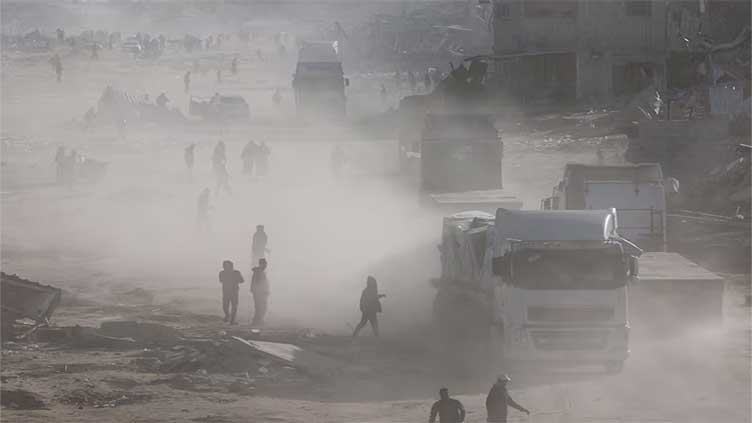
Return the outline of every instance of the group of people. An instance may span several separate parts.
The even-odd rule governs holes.
[[[243,171],[244,175],[253,176],[255,167],[255,176],[266,176],[268,172],[268,161],[271,151],[263,140],[259,145],[254,140],[250,140],[244,147],[241,153],[241,158],[243,162]]]
[[[269,251],[267,246],[268,238],[263,225],[258,225],[252,239],[252,262],[258,264],[251,269],[251,280],[250,289],[254,302],[254,310],[251,325],[255,327],[262,326],[265,320],[270,292],[270,285],[266,273],[268,263],[265,256]],[[223,269],[219,274],[219,282],[222,286],[222,306],[224,314],[224,322],[236,325],[237,310],[239,302],[239,285],[245,282],[240,271],[236,270],[232,261],[224,260]]]
[[[511,379],[506,375],[502,375],[497,380],[488,393],[485,404],[487,413],[487,422],[496,423],[507,423],[508,407],[511,407],[519,411],[529,415],[530,411],[513,400],[509,394],[507,386]],[[449,392],[447,388],[441,388],[439,392],[440,399],[433,404],[430,414],[429,423],[435,423],[437,415],[440,423],[457,423],[464,422],[466,413],[464,406],[461,402],[449,396]]]

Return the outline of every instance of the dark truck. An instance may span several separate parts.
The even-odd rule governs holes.
[[[342,63],[332,43],[320,42],[313,43],[305,41],[299,51],[297,65],[292,84],[298,116],[302,118],[317,117],[340,120],[346,117],[346,102],[345,87],[349,85],[349,81],[344,77]]]
[[[518,209],[523,205],[518,199],[504,192],[502,174],[503,144],[489,116],[482,114],[438,114],[432,113],[425,116],[418,155],[419,163],[419,190],[424,201],[447,212],[457,212],[469,210],[476,210],[491,213],[499,208]]]

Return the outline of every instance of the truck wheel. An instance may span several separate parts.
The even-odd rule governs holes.
[[[625,363],[622,361],[610,361],[605,363],[605,368],[607,373],[610,374],[617,374],[621,372]]]

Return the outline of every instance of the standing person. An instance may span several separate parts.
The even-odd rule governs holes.
[[[411,91],[412,92],[414,92],[417,84],[416,79],[415,73],[411,72],[413,71],[408,71],[408,78]]]
[[[215,195],[218,196],[222,188],[227,192],[227,194],[232,195],[232,191],[229,184],[229,174],[225,165],[223,164],[215,169],[217,181],[215,192]]]
[[[231,63],[231,71],[232,75],[237,75],[238,58],[236,57],[234,57]]]
[[[219,281],[222,285],[222,303],[224,315],[224,322],[228,322],[232,325],[237,325],[236,319],[239,297],[239,285],[244,282],[242,275],[239,271],[234,269],[234,265],[232,261],[226,260],[223,263],[223,269],[219,274]]]
[[[268,172],[268,161],[270,153],[271,153],[269,148],[266,143],[262,141],[257,151],[256,161],[257,171],[257,176],[266,176]]]
[[[188,171],[189,179],[193,180],[193,173],[192,173],[194,165],[195,157],[195,152],[194,152],[196,145],[195,143],[192,143],[184,149],[184,158],[186,167]]]
[[[189,69],[185,74],[183,79],[184,83],[184,89],[185,93],[188,93],[190,90],[191,76],[191,72]]]
[[[268,304],[268,298],[270,294],[270,286],[266,274],[267,262],[265,258],[261,258],[258,262],[258,266],[252,268],[252,276],[250,289],[254,300],[254,313],[252,322],[252,326],[263,326]]]
[[[268,241],[268,236],[265,231],[264,225],[256,225],[256,231],[252,237],[252,263],[258,262],[257,261],[262,258],[265,258],[265,254],[270,251],[267,247]]]
[[[432,406],[429,419],[429,423],[435,423],[437,414],[438,415],[440,423],[459,423],[464,422],[466,412],[461,402],[455,399],[449,397],[448,388],[442,387],[439,392],[440,396],[440,400],[436,401]]]
[[[429,72],[426,72],[424,78],[424,84],[425,90],[426,92],[430,92],[432,88],[432,81],[430,77]]]
[[[59,146],[57,150],[55,155],[54,162],[56,166],[56,179],[57,183],[62,183],[64,179],[65,173],[65,159],[66,161],[65,152],[65,147]]]
[[[281,93],[279,88],[276,88],[273,94],[272,99],[275,105],[278,106],[281,104],[282,98]]]
[[[487,422],[500,423],[506,423],[508,412],[507,406],[510,406],[529,415],[530,411],[516,403],[510,396],[506,387],[511,380],[507,375],[502,375],[497,380],[489,392],[486,400],[487,418]]]
[[[201,233],[208,233],[210,228],[209,220],[210,200],[210,188],[205,188],[200,194],[198,198],[197,205],[197,231]]]
[[[362,292],[360,300],[360,311],[362,312],[362,316],[361,320],[355,329],[352,336],[356,338],[361,330],[369,321],[371,325],[375,336],[379,336],[378,321],[377,316],[382,310],[380,299],[386,296],[378,293],[378,287],[376,279],[372,276],[368,276],[367,281],[367,286]]]
[[[216,145],[213,151],[212,160],[212,166],[214,171],[216,172],[222,167],[226,164],[226,147],[224,142],[221,139]]]
[[[384,84],[381,84],[380,90],[380,94],[382,105],[382,106],[386,106],[387,102],[387,90]]]
[[[59,27],[56,31],[57,39],[58,42],[62,44],[64,42],[65,34],[64,30],[60,28]]]
[[[62,63],[60,56],[56,53],[50,60],[50,62],[56,74],[57,82],[61,82],[63,70]]]
[[[243,170],[244,174],[251,176],[253,173],[253,167],[256,155],[259,147],[253,140],[248,140],[250,141],[246,144],[241,153],[241,158],[243,162]]]

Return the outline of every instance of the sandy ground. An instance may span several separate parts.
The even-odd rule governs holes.
[[[95,301],[97,305],[64,304],[54,320],[60,326],[76,324],[95,326],[106,319],[133,318],[158,321],[170,312],[174,319],[161,321],[186,330],[223,331],[216,274],[223,259],[231,258],[246,277],[250,267],[250,236],[255,225],[264,223],[270,235],[270,276],[273,288],[269,325],[280,330],[307,328],[327,335],[309,346],[341,362],[343,373],[327,380],[284,379],[260,382],[252,396],[228,392],[221,382],[176,389],[166,375],[145,371],[133,365],[135,351],[77,350],[44,344],[24,349],[5,349],[2,356],[2,388],[23,388],[43,396],[50,410],[28,411],[1,410],[3,421],[107,421],[162,422],[306,421],[401,422],[425,420],[437,388],[445,384],[467,405],[469,422],[485,421],[484,394],[499,371],[512,373],[514,398],[535,412],[529,420],[515,415],[513,421],[556,422],[750,422],[749,309],[742,306],[748,275],[728,275],[722,328],[691,330],[658,339],[642,337],[637,326],[630,359],[621,373],[609,376],[593,370],[564,371],[473,362],[449,362],[438,352],[429,319],[433,292],[427,281],[440,270],[435,248],[440,232],[440,216],[418,207],[415,197],[386,172],[389,162],[375,162],[364,151],[390,151],[394,141],[372,139],[348,127],[293,127],[288,124],[292,107],[288,88],[292,65],[288,60],[254,61],[249,53],[241,56],[240,73],[217,85],[212,69],[221,59],[227,68],[232,52],[198,57],[209,71],[194,78],[194,93],[239,92],[250,101],[254,116],[252,124],[223,129],[191,121],[184,128],[132,127],[123,139],[110,127],[82,131],[76,123],[110,82],[134,94],[167,92],[174,105],[186,112],[188,99],[180,79],[194,59],[171,54],[155,62],[139,62],[119,52],[103,52],[99,62],[63,52],[64,82],[57,85],[46,55],[2,52],[2,270],[63,288],[74,297]],[[552,144],[544,131],[520,134],[512,120],[498,122],[507,142],[504,167],[507,189],[518,194],[528,208],[537,208],[539,199],[549,194],[567,161],[595,161],[594,145],[585,141],[563,147]],[[54,185],[53,153],[59,144],[110,163],[108,178],[97,184],[79,184],[71,190]],[[212,233],[205,237],[194,232],[196,196],[204,186],[215,188],[210,169],[210,151],[220,137],[227,143],[233,195],[212,195]],[[357,321],[357,300],[367,274],[375,274],[387,296],[382,320],[383,340],[347,340],[350,325]],[[249,138],[266,140],[272,148],[271,174],[263,179],[241,176],[239,152]],[[353,167],[339,180],[330,174],[328,164],[332,141],[346,141],[358,165],[370,164],[368,173]],[[353,109],[364,113],[381,107],[365,100],[375,98],[378,75],[352,75]],[[138,287],[155,293],[154,305],[140,308],[118,298],[117,292]],[[182,148],[197,141],[197,167],[192,181],[183,167]],[[604,144],[608,160],[618,161],[622,141],[597,139]],[[134,403],[95,409],[94,405],[127,394]],[[272,107],[271,92],[281,86],[286,97],[281,108]],[[242,291],[240,320],[248,321],[249,293]],[[80,409],[82,390],[94,398]]]

